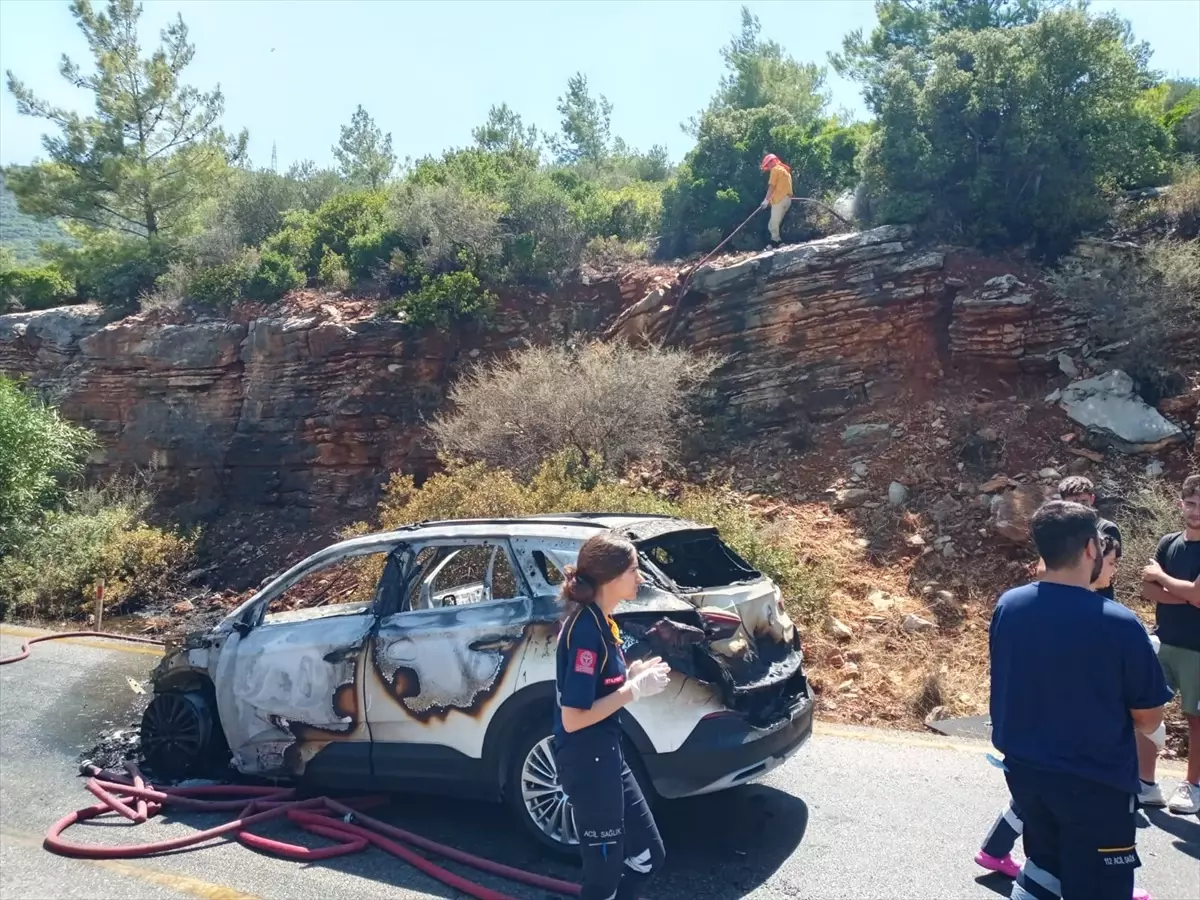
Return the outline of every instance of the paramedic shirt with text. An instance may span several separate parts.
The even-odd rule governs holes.
[[[1085,588],[1038,581],[1006,592],[998,601],[990,627],[992,743],[1010,759],[1037,770],[1067,773],[1135,794],[1139,791],[1138,765],[1131,710],[1161,707],[1172,697],[1147,632],[1132,611]]]
[[[585,605],[573,612],[563,625],[556,653],[558,701],[554,713],[554,731],[556,742],[583,740],[620,733],[619,712],[572,734],[563,729],[561,707],[566,706],[583,710],[590,709],[595,701],[616,691],[626,682],[626,668],[623,653],[604,614],[593,605]]]

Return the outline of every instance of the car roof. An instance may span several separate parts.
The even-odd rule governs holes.
[[[649,514],[623,514],[576,512],[535,515],[524,517],[424,521],[393,530],[359,535],[328,545],[265,581],[255,593],[230,613],[223,622],[231,621],[255,604],[262,592],[273,589],[277,584],[295,581],[303,572],[328,561],[388,551],[401,543],[442,537],[463,538],[547,538],[552,540],[583,541],[602,530],[612,529],[627,535],[636,541],[647,541],[666,534],[684,531],[714,532],[715,528],[680,518]]]
[[[515,517],[503,517],[472,519],[456,519],[424,521],[389,532],[401,540],[419,540],[439,535],[474,536],[499,535],[514,537],[547,536],[586,539],[599,531],[612,530],[628,534],[636,540],[643,540],[674,531],[708,529],[708,527],[682,518],[653,514],[640,514],[584,512],[566,512]]]

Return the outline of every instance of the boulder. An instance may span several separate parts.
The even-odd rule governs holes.
[[[889,485],[888,494],[888,500],[891,505],[897,507],[903,507],[908,497],[908,490],[903,484],[894,481]]]
[[[1027,543],[1031,537],[1030,527],[1032,518],[1037,509],[1052,496],[1052,491],[1047,487],[1039,484],[1023,485],[992,498],[990,526],[994,532],[1016,543]]]
[[[1071,419],[1098,434],[1118,450],[1130,454],[1155,452],[1184,439],[1183,430],[1165,418],[1136,394],[1133,379],[1122,370],[1113,370],[1103,375],[1072,383],[1064,390],[1060,403]]]

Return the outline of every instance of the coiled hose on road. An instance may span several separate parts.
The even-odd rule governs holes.
[[[373,845],[401,859],[428,876],[477,900],[514,900],[510,896],[475,883],[440,866],[414,851],[413,847],[494,876],[566,896],[578,896],[579,885],[497,863],[433,841],[366,815],[363,811],[388,803],[386,796],[361,797],[343,801],[325,796],[299,800],[295,788],[245,785],[215,785],[156,788],[147,782],[134,762],[126,762],[127,774],[93,768],[85,787],[102,802],[73,812],[52,825],[42,844],[49,851],[63,856],[87,859],[124,859],[148,857],[198,845],[230,835],[247,847],[287,859],[311,862],[359,852]],[[65,839],[62,834],[74,824],[109,815],[119,815],[138,825],[159,814],[166,805],[202,812],[239,811],[235,820],[183,837],[162,841],[113,846],[78,844]],[[249,830],[253,826],[283,817],[304,830],[337,842],[330,846],[311,848],[264,837]],[[28,658],[33,643],[74,637],[91,637],[161,646],[163,641],[133,636],[81,630],[26,639],[19,654],[0,659],[0,666]]]

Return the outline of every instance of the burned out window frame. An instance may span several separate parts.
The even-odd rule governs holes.
[[[721,586],[730,585],[747,585],[761,580],[766,576],[743,558],[735,549],[722,539],[718,529],[709,527],[682,529],[658,534],[646,539],[632,539],[638,554],[642,568],[654,575],[660,586],[668,590],[681,593],[688,593],[706,590],[704,586],[681,585],[656,563],[650,554],[661,543],[687,535],[703,536],[708,535],[714,538],[737,566],[755,574],[745,578],[722,583]]]
[[[407,545],[414,562],[423,551],[429,548],[462,547],[474,547],[497,548],[506,554],[511,571],[518,590],[517,597],[492,599],[479,603],[468,604],[471,609],[484,608],[520,600],[528,601],[535,596],[528,581],[521,569],[518,558],[511,545],[510,539],[502,536],[472,536],[456,537],[448,535],[415,541]],[[376,615],[382,620],[399,615],[426,613],[439,610],[407,609],[402,608],[410,592],[414,588],[413,577],[423,576],[423,569],[415,567],[407,573],[399,589],[393,596],[379,599]],[[489,567],[494,570],[494,559]]]
[[[245,608],[240,614],[236,610],[230,616],[243,632],[260,627],[264,624],[270,603],[311,575],[353,559],[380,554],[385,556],[385,575],[390,558],[409,547],[407,542],[394,542],[366,545],[349,548],[338,554],[338,545],[326,548],[300,562],[280,575],[244,604]],[[377,617],[381,599],[381,590],[383,578],[375,586],[372,604],[355,614]]]

